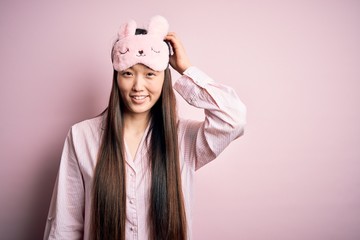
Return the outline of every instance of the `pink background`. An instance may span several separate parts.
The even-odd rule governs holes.
[[[41,239],[64,140],[67,132],[72,124],[100,113],[107,105],[112,75],[110,48],[119,24],[131,18],[143,23],[156,14],[164,15],[169,21],[172,29],[180,35],[193,63],[218,81],[234,87],[248,108],[248,123],[244,137],[232,143],[218,159],[198,172],[196,183],[196,197],[194,218],[194,239],[299,240],[345,240],[360,239],[360,2],[355,0],[303,1],[247,1],[233,0],[211,1],[203,0],[121,1],[20,1],[0,1],[0,162],[0,239]],[[202,113],[179,100],[181,116],[200,118]]]

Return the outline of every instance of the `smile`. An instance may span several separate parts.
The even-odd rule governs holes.
[[[130,97],[136,100],[142,100],[146,98],[148,96],[146,95],[142,95],[138,96],[132,96]]]

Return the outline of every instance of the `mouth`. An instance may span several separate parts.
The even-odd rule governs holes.
[[[137,105],[141,105],[145,103],[147,100],[146,101],[147,97],[150,97],[147,95],[131,95],[130,97],[133,104]]]
[[[147,95],[133,95],[129,97],[133,98],[131,99],[138,100],[143,100],[149,96]]]

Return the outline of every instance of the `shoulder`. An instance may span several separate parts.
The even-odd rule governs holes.
[[[84,120],[75,124],[71,127],[70,132],[73,138],[79,139],[80,138],[94,138],[98,139],[99,138],[103,128],[103,125],[104,115],[99,115],[99,116],[92,118]]]
[[[84,120],[74,124],[71,128],[74,131],[83,131],[97,129],[101,129],[103,124],[103,120],[104,116],[102,115],[96,117]]]

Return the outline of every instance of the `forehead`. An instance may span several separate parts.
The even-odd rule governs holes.
[[[160,73],[165,71],[164,70],[162,71],[158,71],[154,70],[146,65],[142,63],[138,63],[134,65],[122,71],[122,72],[125,71],[129,71],[144,72],[151,71]]]

